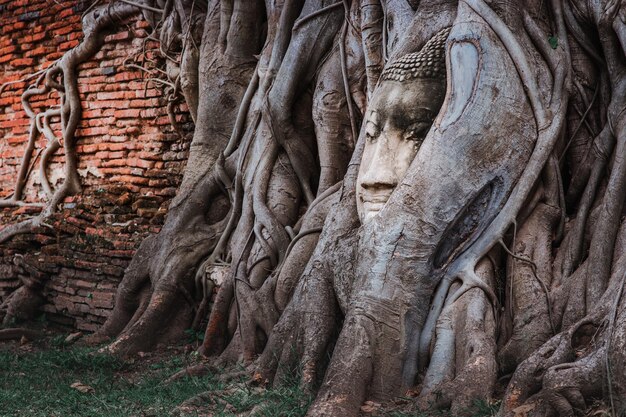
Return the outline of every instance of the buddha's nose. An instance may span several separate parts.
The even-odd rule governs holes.
[[[388,140],[382,135],[377,141],[374,154],[360,185],[365,189],[388,188],[394,189],[398,183],[398,179],[395,170],[395,152],[391,148]]]

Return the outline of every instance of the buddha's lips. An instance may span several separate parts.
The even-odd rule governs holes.
[[[387,202],[389,200],[391,193],[387,193],[367,194],[363,193],[362,195],[361,193],[361,201],[366,204],[383,204]]]

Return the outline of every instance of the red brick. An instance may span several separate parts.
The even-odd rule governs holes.
[[[128,109],[126,110],[121,110],[115,111],[114,116],[117,118],[138,118],[140,115],[140,110],[138,109]]]
[[[14,67],[17,67],[32,66],[34,62],[35,61],[31,58],[17,58],[19,59],[15,59],[11,60],[10,64]]]
[[[58,36],[65,35],[75,30],[74,29],[72,26],[65,26],[63,27],[62,27],[53,31],[54,35]]]
[[[127,31],[122,31],[124,32],[115,33],[117,34],[107,36],[106,41],[109,42],[124,40],[129,38],[129,32]]]
[[[69,40],[58,45],[61,50],[68,50],[75,47],[80,43],[78,39],[73,39],[75,40]]]

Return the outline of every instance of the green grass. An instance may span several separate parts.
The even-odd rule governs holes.
[[[310,400],[295,386],[266,390],[252,388],[240,383],[227,386],[219,382],[216,375],[200,377],[187,377],[165,385],[164,380],[187,365],[188,360],[180,353],[165,353],[162,360],[155,359],[126,362],[111,356],[95,353],[94,349],[78,347],[68,348],[58,346],[31,352],[15,349],[9,350],[0,348],[0,417],[21,416],[29,417],[118,416],[171,416],[175,407],[199,394],[208,392],[209,403],[214,403],[210,411],[217,417],[228,417],[255,407],[254,415],[262,417],[278,416],[293,417],[304,416]],[[71,387],[76,381],[93,388],[94,392],[84,393]],[[186,416],[197,415],[193,408]]]
[[[163,352],[149,358],[126,362],[111,356],[96,353],[94,349],[79,347],[63,347],[63,336],[50,340],[51,347],[36,347],[31,352],[17,346],[0,346],[0,417],[72,417],[77,416],[102,417],[149,417],[172,416],[175,408],[185,401],[200,395],[186,410],[184,416],[207,415],[218,417],[231,417],[241,412],[253,410],[252,416],[265,417],[304,417],[312,398],[299,389],[295,375],[293,381],[287,381],[280,388],[264,389],[247,385],[242,381],[236,381],[225,384],[219,381],[218,375],[209,375],[202,377],[187,377],[165,385],[164,380],[194,361],[177,351]],[[385,410],[378,410],[372,417],[418,417],[451,416],[446,413],[426,413]],[[473,417],[485,417],[495,415],[496,406],[480,402],[466,415]],[[71,387],[76,381],[93,388],[93,392],[83,393]]]
[[[172,408],[188,398],[206,390],[210,383],[210,378],[190,378],[171,384],[162,384],[163,380],[182,367],[183,363],[180,356],[175,356],[165,362],[151,365],[137,377],[137,366],[106,355],[93,354],[91,350],[83,348],[57,349],[28,353],[20,352],[0,351],[0,416],[8,416],[68,416],[121,416],[140,415],[169,416]],[[77,382],[93,387],[94,393],[83,393],[69,386]]]

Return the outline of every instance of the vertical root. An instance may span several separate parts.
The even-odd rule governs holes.
[[[437,334],[430,363],[423,382],[419,400],[420,406],[450,407],[454,415],[473,405],[476,400],[488,400],[491,396],[496,379],[497,369],[495,358],[496,346],[495,341],[496,319],[493,301],[479,286],[463,292],[463,284],[448,296],[446,307],[437,323]],[[484,259],[476,268],[475,280],[480,280],[487,288],[495,285],[494,267],[489,259]]]

